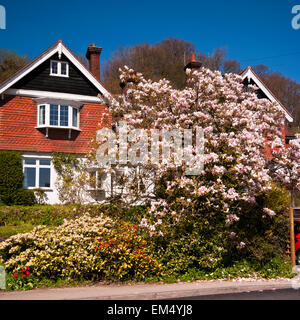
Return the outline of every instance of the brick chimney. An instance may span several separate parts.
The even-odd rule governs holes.
[[[186,71],[186,69],[191,69],[192,71],[197,70],[201,68],[202,64],[200,61],[196,61],[196,54],[194,53],[192,53],[191,58],[190,60],[184,68],[184,71]]]
[[[91,73],[93,74],[96,79],[100,81],[100,54],[102,50],[102,48],[100,47],[96,47],[94,43],[87,48],[86,57],[89,61],[89,68]]]

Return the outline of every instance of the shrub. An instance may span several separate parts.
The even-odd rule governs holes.
[[[152,236],[152,243],[154,246],[157,257],[161,259],[166,274],[179,276],[193,269],[197,269],[199,272],[210,273],[221,268],[231,268],[235,262],[246,260],[253,265],[259,265],[261,269],[266,268],[270,263],[270,261],[279,260],[283,261],[287,258],[286,251],[286,246],[289,236],[287,207],[289,204],[289,196],[285,189],[273,184],[271,189],[264,193],[256,195],[256,200],[252,205],[248,204],[244,206],[240,214],[239,220],[232,224],[227,225],[222,216],[216,212],[211,212],[207,211],[202,214],[200,209],[198,213],[199,217],[192,220],[186,212],[182,212],[180,221],[176,224],[169,224],[168,228],[162,229],[165,234],[161,237]],[[263,209],[268,208],[276,214],[270,216]]]
[[[13,196],[13,203],[16,205],[31,206],[35,204],[36,203],[36,199],[35,194],[33,190],[28,190],[18,189]]]
[[[110,233],[103,234],[100,241],[97,241],[95,250],[100,258],[104,262],[103,266],[105,277],[108,279],[119,279],[126,278],[138,280],[143,279],[149,274],[154,274],[159,277],[160,273],[160,267],[155,259],[153,258],[147,243],[138,233],[139,227],[126,222],[121,222],[117,228],[112,229]]]
[[[23,179],[24,179],[22,167],[22,157],[20,153],[13,151],[0,151],[0,202],[9,205],[33,205],[35,202],[35,196],[33,190],[23,190]]]
[[[77,219],[65,221],[63,225],[55,228],[39,226],[29,233],[13,236],[0,244],[0,256],[7,270],[11,272],[28,267],[32,270],[32,275],[38,278],[61,279],[85,279],[90,280],[111,279],[142,278],[147,275],[159,272],[159,265],[151,256],[142,237],[137,235],[132,226],[126,223],[117,224],[111,219],[102,215],[93,218],[87,214]]]
[[[287,209],[289,205],[290,200],[288,192],[283,188],[275,184],[273,184],[270,190],[257,196],[256,203],[243,208],[243,212],[240,216],[240,220],[230,229],[238,235],[232,238],[228,249],[229,255],[229,261],[241,259],[256,261],[262,266],[272,260],[286,256],[286,245],[289,238],[289,217]],[[268,208],[276,214],[270,216],[263,209]],[[242,242],[246,243],[243,248],[239,248],[238,244]]]
[[[15,193],[22,189],[23,179],[23,174],[21,160],[21,154],[13,151],[0,151],[0,202],[7,204],[14,204],[15,198]]]

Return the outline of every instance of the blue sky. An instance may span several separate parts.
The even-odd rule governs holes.
[[[118,46],[134,45],[146,42],[153,44],[171,36],[194,43],[197,50],[208,53],[219,47],[227,47],[228,58],[240,60],[243,67],[263,63],[300,83],[300,29],[294,30],[291,24],[293,16],[291,11],[294,5],[300,4],[300,0],[293,1],[287,0],[253,0],[249,1],[231,0],[217,0],[213,1],[195,0],[184,1],[172,0],[153,0],[149,1],[141,0],[105,0],[0,0],[0,4],[6,8],[6,14],[7,26],[6,30],[0,30],[0,48],[13,49],[19,53],[33,58],[49,47],[60,38],[75,53],[85,53],[88,46],[93,43],[103,47],[101,58],[101,65]]]

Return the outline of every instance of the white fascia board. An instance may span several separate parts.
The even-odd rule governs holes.
[[[55,92],[41,91],[32,90],[18,89],[9,89],[5,91],[5,94],[12,95],[16,95],[25,96],[33,98],[40,98],[58,100],[72,101],[76,102],[76,101],[84,103],[85,102],[98,103],[105,104],[104,100],[98,97],[89,96],[72,94]]]
[[[256,84],[264,93],[269,99],[271,102],[275,102],[277,107],[285,113],[285,115],[286,119],[290,122],[293,122],[293,119],[287,112],[280,104],[276,98],[269,92],[264,85],[256,76],[251,70],[252,69],[248,69],[247,72],[242,75],[243,81],[245,78],[252,79],[253,79]]]
[[[57,46],[44,54],[36,60],[36,61],[29,65],[14,76],[6,82],[0,87],[0,94],[4,93],[7,89],[11,87],[22,78],[28,74],[33,70],[44,62],[57,52]]]

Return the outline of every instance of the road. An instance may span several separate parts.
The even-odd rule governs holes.
[[[281,289],[279,290],[256,291],[251,292],[235,293],[221,294],[215,295],[197,296],[187,297],[175,299],[173,300],[300,300],[300,290],[290,289]]]

